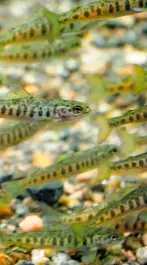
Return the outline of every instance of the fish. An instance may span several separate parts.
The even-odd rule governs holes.
[[[35,43],[19,45],[15,45],[8,47],[4,49],[0,53],[0,61],[9,62],[9,63],[13,62],[36,63],[40,63],[41,61],[45,61],[51,59],[55,57],[61,57],[70,52],[72,49],[80,47],[80,41],[78,38],[74,37],[75,38],[66,38],[68,39],[58,41],[51,45],[51,44],[39,42],[34,44]]]
[[[113,244],[122,243],[124,240],[124,236],[119,231],[117,232],[111,229],[88,229],[84,234],[80,235],[71,229],[64,231],[57,230],[53,231],[45,230],[47,231],[40,232],[18,233],[11,235],[5,234],[2,232],[0,232],[0,242],[3,248],[9,248],[12,246],[17,246],[29,251],[35,248],[38,249],[53,248],[56,252],[68,250],[72,249],[80,251],[88,257],[90,253],[94,253],[93,260],[96,256],[96,249],[102,246],[106,246],[109,244]],[[89,250],[87,255],[87,249]]]
[[[35,97],[31,96],[25,89],[21,89],[20,91],[13,93],[8,93],[5,97],[1,98],[0,99],[0,118],[5,118],[9,119],[18,120],[37,122],[47,122],[55,120],[56,121],[62,121],[74,119],[84,115],[90,113],[90,107],[87,105],[83,103],[77,101],[57,99],[52,99],[48,100]]]
[[[40,7],[41,9],[38,15],[33,18],[28,22],[27,22],[9,30],[5,34],[0,36],[0,46],[1,48],[5,46],[19,43],[23,43],[35,41],[46,40],[53,42],[59,35],[60,37],[61,24],[59,21],[59,16],[49,11],[46,12],[46,8]],[[34,57],[36,56],[34,52]]]
[[[79,21],[86,21],[110,19],[116,18],[122,16],[130,15],[136,13],[134,12],[138,12],[145,11],[147,7],[146,1],[144,0],[139,1],[135,0],[122,0],[118,1],[110,0],[99,0],[101,1],[91,3],[84,6],[81,6],[75,7],[68,11],[63,13],[64,14],[60,14],[59,21],[63,23],[69,23]]]
[[[120,231],[122,233],[126,233],[128,232],[135,233],[139,231],[143,232],[146,231],[147,231],[147,214],[146,210],[144,210],[140,212],[136,212],[136,213],[132,215],[132,213],[130,214],[128,214],[121,218],[117,220],[112,224],[110,224],[110,228],[113,229],[117,230],[115,231]]]
[[[96,116],[98,115],[91,116],[91,120],[96,126],[97,124],[99,129],[98,138],[98,142],[101,143],[106,140],[106,139],[112,131],[114,129],[121,126],[131,123],[146,123],[147,119],[147,106],[143,106],[133,110],[130,110],[126,112],[122,115],[117,117],[109,118],[108,120],[103,116]]]
[[[118,171],[121,175],[125,170],[128,174],[128,170],[138,169],[142,170],[140,169],[146,169],[147,167],[147,152],[134,156],[131,156],[123,160],[118,161],[116,162],[112,162],[110,166],[111,169],[114,174],[116,172],[117,175]]]
[[[113,145],[104,145],[100,146],[97,146],[90,149],[75,153],[67,156],[68,157],[62,158],[55,163],[48,167],[38,170],[36,170],[32,172],[24,179],[15,181],[15,183],[11,182],[3,184],[3,187],[10,196],[15,197],[20,194],[20,192],[30,187],[44,184],[48,183],[52,181],[65,179],[77,174],[100,167],[100,169],[104,162],[105,168],[106,166],[106,161],[108,160],[118,153],[120,149],[117,146]]]
[[[4,150],[15,145],[19,144],[24,141],[25,141],[34,135],[46,125],[38,123],[23,122],[19,122],[9,121],[0,128],[0,150]]]
[[[116,76],[116,78],[115,82],[111,80],[111,78],[101,76],[97,74],[90,74],[86,77],[90,85],[89,96],[89,102],[92,103],[97,103],[97,101],[101,100],[111,95],[117,94],[128,93],[135,95],[136,95],[143,92],[146,88],[147,82],[147,71],[141,67],[137,65],[133,65],[134,70],[132,76],[127,76],[121,79]]]
[[[122,189],[114,194],[112,194],[107,202],[100,206],[97,206],[86,209],[84,209],[81,211],[75,212],[71,214],[59,214],[58,212],[54,211],[50,211],[50,209],[46,210],[47,217],[48,223],[51,223],[54,227],[53,221],[57,222],[57,227],[59,222],[65,225],[81,224],[83,227],[84,223],[90,227],[96,227],[103,226],[108,227],[112,224],[116,222],[117,219],[122,217],[129,213],[133,213],[147,208],[147,185],[143,184],[139,186],[130,186],[132,187]],[[52,216],[52,220],[50,220],[50,216]],[[49,214],[51,213],[52,215]]]
[[[115,200],[111,199],[107,206],[105,207],[100,211],[97,214],[91,221],[90,226],[95,227],[100,226],[98,225],[102,224],[106,223],[106,225],[114,221],[114,223],[116,219],[124,216],[125,214],[138,211],[145,209],[146,209],[147,205],[147,184],[142,184],[135,188],[135,187],[123,197],[120,200],[116,199]],[[118,195],[116,194],[117,198],[119,195],[119,192]]]

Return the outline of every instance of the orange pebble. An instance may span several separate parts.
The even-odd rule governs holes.
[[[19,226],[20,228],[23,232],[36,232],[42,230],[43,226],[43,222],[41,218],[39,216],[35,215],[30,215],[26,217],[20,222]]]

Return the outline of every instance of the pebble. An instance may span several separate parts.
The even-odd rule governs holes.
[[[28,205],[20,204],[17,206],[16,213],[19,217],[21,217],[29,213],[29,210],[27,206]]]
[[[40,263],[42,259],[46,258],[45,257],[44,258],[45,254],[44,250],[36,249],[34,249],[34,251],[33,249],[31,253],[32,257],[32,261],[35,265]]]
[[[138,260],[140,264],[145,264],[147,261],[147,247],[145,247],[137,249],[136,254],[137,260]]]
[[[80,263],[74,260],[70,260],[68,261],[63,263],[62,265],[80,265]]]
[[[20,262],[16,263],[16,265],[36,265],[30,261],[18,261]]]
[[[52,258],[53,265],[64,265],[71,260],[70,256],[68,254],[64,253],[60,253],[62,252],[58,253]]]
[[[31,232],[40,231],[43,227],[43,222],[41,218],[39,216],[35,215],[30,215],[26,217],[20,222],[19,226],[20,228],[23,232]]]
[[[31,188],[27,189],[27,190],[29,194],[32,198],[34,200],[35,200],[46,203],[47,205],[51,205],[52,206],[57,203],[59,199],[63,193],[63,185],[59,182],[55,182],[44,185],[39,188],[35,189],[36,188]]]

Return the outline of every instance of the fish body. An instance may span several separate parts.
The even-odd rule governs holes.
[[[80,42],[77,38],[73,38],[71,39],[63,40],[54,44],[44,44],[40,43],[33,45],[35,44],[16,45],[9,47],[5,48],[0,54],[0,61],[9,62],[24,62],[28,63],[32,62],[33,63],[35,62],[40,63],[40,61],[48,60],[55,57],[59,57],[64,55],[71,51],[71,50],[80,46]]]
[[[75,213],[68,215],[67,214],[61,215],[60,219],[62,223],[67,224],[84,223],[88,222],[90,228],[91,226],[96,227],[104,224],[108,225],[116,221],[116,219],[121,217],[125,215],[129,212],[134,212],[139,210],[140,209],[145,209],[147,206],[147,185],[143,185],[138,187],[132,191],[129,192],[120,199],[111,201],[104,205],[103,207],[95,206],[77,213]],[[119,195],[118,193],[118,197],[120,197]]]
[[[60,22],[65,23],[80,21],[103,20],[101,19],[112,19],[118,17],[127,15],[134,14],[135,11],[139,11],[138,12],[147,7],[146,1],[144,0],[139,1],[137,0],[122,0],[118,1],[110,0],[102,0],[82,6],[76,7],[60,15],[60,19],[59,17]]]
[[[147,120],[147,106],[143,106],[136,109],[127,111],[127,112],[120,116],[111,118],[107,120],[107,119],[103,117],[99,117],[93,122],[99,126],[98,142],[99,140],[100,144],[102,142],[106,139],[113,129],[131,123],[145,123]]]
[[[5,46],[13,44],[29,42],[40,40],[50,40],[51,42],[55,40],[60,34],[61,26],[61,24],[58,19],[58,15],[51,13],[53,12],[48,11],[46,15],[46,11],[43,7],[39,14],[37,18],[36,15],[31,21],[27,22],[9,30],[6,34],[1,36],[0,39],[0,46]]]
[[[121,116],[112,118],[109,120],[109,124],[110,128],[115,128],[126,124],[133,123],[142,123],[147,121],[147,106],[143,106],[145,107],[141,107],[137,109],[131,110],[128,111]]]
[[[26,140],[32,136],[40,130],[45,125],[38,123],[37,123],[19,122],[11,124],[10,124],[6,126],[0,130],[0,150],[4,150],[9,147],[11,147],[20,143]]]
[[[59,251],[67,250],[72,249],[76,249],[80,250],[81,249],[97,247],[99,245],[103,245],[108,244],[114,242],[122,241],[123,240],[123,236],[119,232],[115,233],[114,230],[108,229],[104,230],[94,229],[89,229],[89,231],[85,233],[85,234],[81,236],[71,230],[72,231],[59,231],[33,232],[26,233],[22,233],[11,235],[13,236],[3,235],[1,232],[0,243],[6,246],[17,246],[30,250],[35,248],[39,248],[43,249],[44,248],[48,248],[52,247]]]
[[[98,146],[82,152],[80,152],[70,155],[66,158],[66,157],[60,161],[46,168],[38,170],[36,170],[30,174],[27,178],[15,182],[4,184],[4,187],[9,194],[15,197],[16,196],[23,190],[28,188],[32,186],[40,185],[48,183],[52,181],[69,178],[71,176],[99,167],[105,160],[109,159],[118,152],[119,152],[119,148],[117,146],[113,145],[105,145],[103,146]]]
[[[22,91],[8,96],[9,98],[4,99],[0,99],[0,118],[17,119],[25,121],[51,121],[55,119],[56,120],[61,121],[80,117],[83,114],[85,114],[90,112],[90,108],[86,105],[83,103],[78,102],[74,101],[58,99],[53,99],[49,100],[32,97],[29,93],[24,90],[22,90]]]
[[[117,173],[119,171],[121,172],[125,170],[126,172],[126,170],[139,168],[139,169],[143,168],[147,168],[147,152],[134,156],[131,156],[128,158],[127,159],[115,162],[112,163],[111,166],[110,165],[112,171]]]
[[[143,231],[147,231],[147,220],[143,220],[139,218],[139,214],[135,219],[130,215],[128,219],[128,217],[118,220],[114,223],[111,227],[117,231],[118,230],[122,232],[122,233],[127,232],[132,232]]]
[[[100,211],[98,213],[92,221],[92,226],[94,225],[95,227],[100,224],[110,221],[115,221],[116,218],[121,217],[128,213],[137,211],[143,209],[145,209],[147,206],[147,185],[145,184],[143,184],[138,187],[124,196],[122,199],[113,201],[111,202],[105,207]]]

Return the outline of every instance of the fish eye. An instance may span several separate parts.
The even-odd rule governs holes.
[[[78,105],[74,107],[73,108],[74,113],[80,113],[82,111],[82,107]]]
[[[116,234],[112,234],[111,237],[112,240],[116,240],[117,239],[117,235]]]

